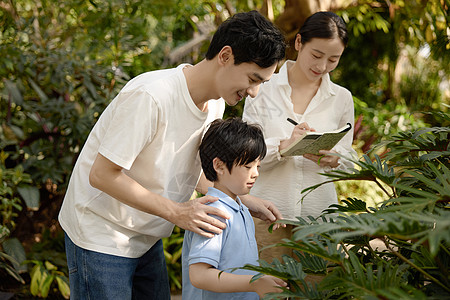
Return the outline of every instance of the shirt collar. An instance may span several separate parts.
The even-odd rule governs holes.
[[[236,211],[238,211],[242,209],[242,204],[240,199],[237,195],[236,201],[229,196],[223,192],[213,187],[209,187],[208,189],[208,193],[207,194],[214,197],[218,197],[220,202],[224,203],[225,204],[231,208]]]
[[[331,80],[329,75],[327,72],[322,78],[321,84],[319,88],[318,93],[320,92],[323,96],[327,97],[328,96],[333,96],[337,94],[333,88]],[[286,86],[290,88],[289,84],[288,73],[288,68],[289,68],[296,62],[291,60],[287,60],[282,66],[279,71],[278,74],[278,84],[282,86]]]

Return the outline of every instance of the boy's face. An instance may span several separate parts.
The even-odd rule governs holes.
[[[218,172],[218,180],[214,183],[214,187],[215,187],[234,199],[235,199],[237,195],[245,195],[249,193],[259,175],[260,160],[258,159],[250,163],[243,165],[234,165],[230,173],[224,164],[223,169],[220,175]]]
[[[276,69],[277,63],[268,68],[261,68],[255,63],[242,63],[238,65],[234,65],[234,59],[232,53],[227,60],[223,62],[223,67],[220,72],[220,76],[218,78],[217,86],[220,96],[225,100],[228,105],[233,106],[243,99],[247,96],[255,97],[257,94],[261,83],[268,81]]]

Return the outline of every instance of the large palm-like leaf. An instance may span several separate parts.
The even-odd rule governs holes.
[[[404,165],[407,161],[411,162],[410,158],[417,158],[416,162],[418,167],[423,161],[437,160],[448,161],[448,157],[450,154],[449,143],[450,127],[434,127],[430,128],[425,128],[411,132],[401,132],[393,136],[389,139],[378,144],[374,149],[382,147],[386,147],[390,149],[384,159],[395,162],[399,165]]]
[[[337,204],[332,205],[318,218],[310,217],[279,221],[294,226],[292,238],[281,241],[273,246],[293,248],[296,259],[284,257],[283,261],[288,263],[290,268],[278,264],[284,264],[275,260],[275,266],[262,262],[260,272],[275,275],[282,271],[283,278],[288,278],[291,289],[276,295],[271,295],[272,299],[279,297],[291,297],[295,299],[438,299],[450,299],[450,212],[449,207],[450,194],[449,127],[433,127],[411,132],[400,133],[377,146],[388,148],[387,154],[382,157],[375,155],[373,160],[366,154],[359,160],[349,159],[358,167],[347,172],[337,170],[324,174],[330,179],[301,191],[306,194],[326,183],[347,180],[367,180],[375,182],[389,198],[375,208],[367,206],[364,200],[350,197]],[[302,273],[313,273],[326,275],[316,291],[314,286],[305,284],[304,278],[294,280],[300,271],[295,268],[301,268]],[[450,120],[450,114],[443,114],[446,118]]]
[[[398,266],[387,263],[380,262],[375,266],[371,264],[363,265],[354,253],[350,252],[349,259],[345,261],[343,268],[338,268],[329,276],[324,279],[320,286],[320,290],[332,290],[335,292],[331,296],[341,299],[426,299],[425,295],[419,291],[405,286],[402,279],[404,271]],[[398,298],[399,294],[402,297]]]
[[[311,186],[301,191],[306,194],[301,198],[303,199],[308,194],[322,185],[332,182],[352,180],[359,180],[372,181],[376,183],[389,197],[393,196],[394,190],[390,193],[379,183],[382,182],[387,185],[392,186],[396,179],[394,168],[390,166],[377,155],[375,155],[375,159],[373,162],[368,155],[363,155],[362,160],[355,160],[355,159],[346,157],[346,159],[359,166],[359,169],[352,168],[348,171],[335,170],[329,173],[319,173],[333,179]],[[344,156],[336,154],[338,156],[344,157]]]

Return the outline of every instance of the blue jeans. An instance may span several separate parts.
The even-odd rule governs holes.
[[[128,258],[105,254],[83,249],[75,245],[66,234],[65,239],[66,254],[69,272],[70,298],[74,300],[114,300],[141,299],[170,300],[170,289],[166,264],[163,251],[163,245],[161,239],[148,251],[141,258]]]

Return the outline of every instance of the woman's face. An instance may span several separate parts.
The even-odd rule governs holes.
[[[295,43],[295,48],[298,52],[297,61],[296,59],[298,65],[307,78],[312,81],[318,80],[325,74],[330,72],[336,68],[338,64],[345,47],[341,40],[338,38],[326,39],[318,38],[314,38],[302,45],[300,36],[298,33]]]

